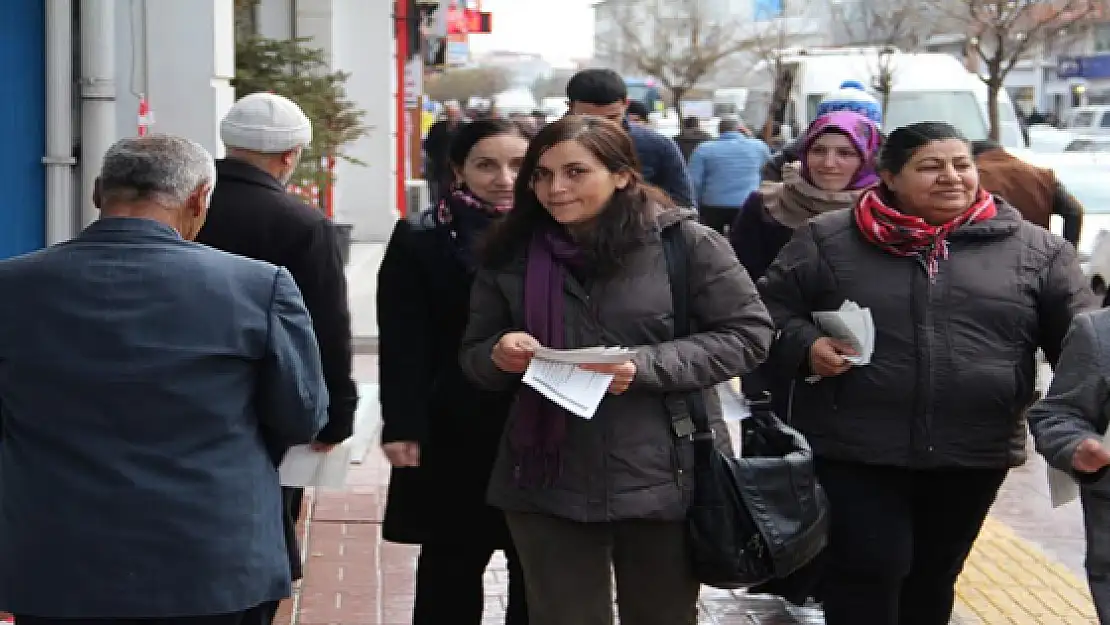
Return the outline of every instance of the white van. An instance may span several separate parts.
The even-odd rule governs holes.
[[[871,86],[883,63],[892,70],[893,86],[884,115],[884,132],[918,121],[945,121],[960,129],[970,140],[982,140],[988,138],[989,126],[986,85],[949,54],[894,52],[880,62],[880,47],[786,50],[783,59],[786,70],[793,78],[784,118],[797,137],[815,117],[818,104],[825,95],[838,89],[843,81],[853,80]],[[770,107],[774,80],[773,66],[764,60],[756,65],[743,117],[754,128],[762,127]],[[1003,90],[999,93],[1000,143],[1007,148],[1019,149],[1026,147],[1021,128],[1007,93]],[[872,89],[871,94],[881,101],[881,96]]]

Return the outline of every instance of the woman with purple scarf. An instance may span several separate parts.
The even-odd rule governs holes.
[[[479,386],[516,393],[488,489],[488,502],[504,510],[524,572],[531,622],[535,625],[611,625],[614,577],[622,625],[695,625],[699,586],[688,565],[684,522],[692,483],[690,440],[674,435],[667,397],[671,393],[704,390],[712,420],[723,426],[714,385],[751,370],[764,358],[772,337],[772,327],[754,286],[723,237],[698,223],[694,212],[679,210],[661,191],[643,182],[632,142],[619,125],[598,117],[571,115],[544,128],[529,147],[516,184],[514,210],[494,226],[481,252],[481,268],[473,286],[469,321],[460,356],[464,370]],[[575,417],[520,382],[536,348],[623,346],[635,351],[623,364],[587,367],[613,376],[608,393],[591,419]],[[662,232],[670,227],[684,240],[689,264],[688,307],[696,334],[675,338],[672,299],[662,245]],[[726,431],[718,427],[720,445],[730,445]]]
[[[509,599],[504,622],[508,625],[528,624],[523,579],[502,512],[486,504],[485,492],[512,395],[479,389],[465,378],[456,358],[468,315],[470,285],[477,269],[473,246],[487,228],[512,208],[513,186],[529,141],[524,128],[505,120],[480,120],[458,127],[447,154],[455,180],[448,194],[437,205],[398,223],[387,246],[378,279],[380,395],[383,423],[382,448],[392,466],[383,530],[386,541],[421,545],[415,580],[413,625],[480,625],[485,607],[483,575],[493,552],[504,549],[508,563]]]
[[[795,229],[814,216],[836,210],[852,208],[863,191],[879,183],[875,163],[881,143],[880,130],[872,120],[858,113],[847,111],[837,111],[817,117],[810,125],[800,141],[800,161],[783,165],[782,182],[765,182],[748,199],[739,211],[730,231],[730,240],[740,261],[757,282],[774,260],[780,250],[790,239]]]
[[[811,218],[830,211],[851,209],[865,190],[879,183],[875,165],[881,143],[880,129],[870,118],[852,111],[836,111],[816,117],[799,142],[801,161],[783,165],[782,182],[765,182],[750,196],[739,212],[730,232],[730,240],[738,258],[757,282],[798,228]],[[791,603],[802,604],[818,594],[821,565],[820,558],[783,580],[776,580],[756,588],[752,592],[780,595]],[[769,374],[767,366],[762,366],[742,378],[742,390],[746,397],[757,400],[769,392],[775,413],[789,419],[790,380],[779,379]]]

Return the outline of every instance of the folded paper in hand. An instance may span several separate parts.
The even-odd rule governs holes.
[[[635,352],[629,349],[616,347],[596,347],[568,350],[556,350],[541,348],[535,353],[521,381],[551,401],[579,417],[586,419],[592,418],[613,379],[614,375],[591,372],[580,368],[579,364],[618,364],[628,361]]]
[[[870,364],[874,349],[875,330],[871,313],[869,308],[861,308],[857,303],[846,300],[838,311],[821,311],[812,313],[813,320],[820,330],[832,338],[840,340],[852,346],[859,355],[854,357],[846,357],[847,361],[854,365],[865,365]]]
[[[290,487],[314,487],[328,489],[341,489],[345,487],[347,474],[352,457],[350,441],[346,441],[325,452],[314,451],[310,445],[298,445],[289,449],[279,466],[280,485]]]

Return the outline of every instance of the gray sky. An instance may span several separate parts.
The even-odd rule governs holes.
[[[590,58],[593,52],[593,0],[482,0],[482,9],[493,13],[493,33],[486,35],[470,35],[471,50],[478,54],[492,50],[506,50],[537,53],[553,64],[564,64],[571,59]]]

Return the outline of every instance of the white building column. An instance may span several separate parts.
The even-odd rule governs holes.
[[[117,128],[120,136],[135,136],[138,132],[139,94],[146,94],[153,118],[149,131],[185,136],[200,143],[216,157],[222,157],[224,150],[219,138],[219,123],[234,101],[234,91],[229,81],[234,77],[234,0],[116,0],[117,80]]]
[[[336,222],[354,225],[353,237],[358,241],[386,241],[397,218],[396,93],[397,83],[394,58],[393,0],[262,0],[257,15],[260,35],[272,38],[286,38],[291,35],[311,40],[305,45],[323,50],[331,69],[350,73],[346,86],[347,97],[364,113],[363,122],[368,129],[367,135],[344,147],[344,152],[365,164],[357,165],[341,160],[337,162],[334,196]]]
[[[375,2],[360,0],[333,0],[334,18],[332,69],[348,72],[347,95],[365,114],[363,121],[368,128],[367,134],[346,148],[348,154],[365,164],[359,165],[341,161],[337,167],[336,218],[340,223],[353,223],[355,239],[367,241],[386,241],[397,218],[397,171],[405,165],[397,163],[396,134],[399,122],[396,118],[396,91],[399,80],[395,75],[394,49],[393,2],[382,0]]]

